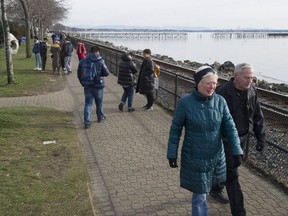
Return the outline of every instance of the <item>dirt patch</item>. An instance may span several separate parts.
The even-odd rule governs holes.
[[[31,95],[29,96],[35,95],[39,95],[48,94],[48,93],[60,91],[64,89],[65,87],[66,79],[66,75],[59,76],[58,74],[56,75],[57,74],[53,75],[50,71],[48,72],[42,72],[45,73],[49,73],[49,81],[47,84],[47,85],[32,89],[26,92],[26,95]]]

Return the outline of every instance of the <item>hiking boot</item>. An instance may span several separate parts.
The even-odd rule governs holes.
[[[147,103],[144,107],[143,105],[143,109],[145,109],[146,110],[148,106],[148,105]]]
[[[84,129],[89,129],[91,125],[88,124],[84,126],[86,128]]]
[[[119,110],[122,111],[123,111],[123,104],[121,102],[118,106]]]
[[[229,199],[225,196],[222,190],[219,191],[213,190],[212,187],[209,193],[209,195],[215,199],[216,200],[223,204],[225,204],[229,203]]]
[[[128,112],[134,112],[135,110],[135,108],[128,108]]]

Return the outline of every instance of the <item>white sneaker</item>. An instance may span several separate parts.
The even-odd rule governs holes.
[[[36,68],[32,69],[34,70],[38,70],[37,66]]]
[[[149,106],[151,107],[147,107],[146,111],[153,111],[153,106]]]

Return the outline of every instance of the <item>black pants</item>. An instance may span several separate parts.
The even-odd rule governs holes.
[[[153,92],[151,93],[146,94],[147,102],[147,107],[149,107],[153,106],[154,99],[153,94]]]
[[[230,203],[231,212],[233,216],[246,216],[246,212],[244,206],[244,199],[240,184],[238,178],[239,176],[237,168],[235,168],[234,164],[234,160],[231,153],[231,149],[230,145],[226,142],[224,142],[224,147],[226,159],[226,171],[227,169],[226,178],[226,183],[221,184],[212,186],[212,190],[216,191],[220,191],[223,190],[225,184]],[[245,139],[241,140],[241,147],[243,146],[246,141],[246,137]]]
[[[42,70],[45,70],[46,65],[47,55],[41,55],[42,65]]]

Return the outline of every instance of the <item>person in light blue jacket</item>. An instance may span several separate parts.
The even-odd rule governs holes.
[[[194,75],[194,79],[196,86],[192,93],[185,95],[178,101],[170,129],[167,153],[170,167],[174,168],[178,167],[177,163],[179,143],[183,127],[185,128],[185,133],[181,153],[180,186],[192,192],[192,216],[208,216],[208,209],[206,195],[213,184],[223,182],[226,178],[226,170],[224,148],[223,150],[222,134],[226,137],[231,147],[235,167],[240,166],[243,152],[240,146],[240,142],[236,128],[225,100],[222,96],[215,94],[215,90],[217,85],[218,76],[214,69],[208,66],[203,66],[198,69]]]

